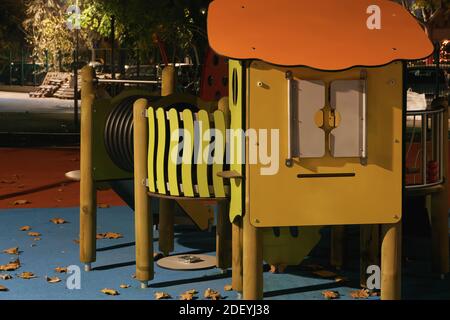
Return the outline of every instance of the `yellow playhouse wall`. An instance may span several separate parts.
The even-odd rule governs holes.
[[[403,67],[401,62],[395,62],[383,67],[366,68],[368,81],[367,124],[368,162],[366,166],[362,165],[359,158],[332,158],[328,151],[323,158],[295,159],[293,167],[289,168],[284,163],[287,156],[288,124],[286,71],[290,70],[295,78],[306,80],[323,80],[327,86],[327,102],[329,94],[328,88],[331,81],[341,79],[351,80],[360,78],[362,67],[339,72],[324,72],[303,67],[287,68],[270,65],[259,61],[255,61],[250,64],[247,81],[247,128],[262,129],[279,129],[280,138],[279,155],[279,172],[275,175],[267,176],[260,175],[261,164],[248,164],[248,151],[246,169],[246,214],[250,214],[251,223],[257,227],[330,225],[396,223],[402,218],[402,187]],[[354,173],[355,177],[342,177],[303,179],[296,177],[300,174],[318,174]]]

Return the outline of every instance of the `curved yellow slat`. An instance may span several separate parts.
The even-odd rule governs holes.
[[[198,151],[196,169],[197,167],[197,181],[199,196],[202,197],[210,197],[209,189],[208,176],[208,157],[203,156],[209,154],[209,146],[211,139],[209,117],[208,111],[202,110],[198,111],[198,123],[199,127],[198,134],[199,146]]]
[[[192,161],[194,146],[194,126],[193,115],[191,111],[186,108],[182,113],[183,120],[184,126],[183,149],[182,162],[182,180],[183,190],[184,196],[189,197],[194,197],[194,191],[192,177]]]
[[[156,182],[158,193],[162,194],[166,194],[166,189],[165,172],[164,167],[165,169],[165,160],[166,138],[166,127],[165,110],[162,108],[158,108],[156,111],[156,116],[158,127],[158,140],[156,160],[156,174],[157,178]]]
[[[180,134],[179,127],[179,121],[178,114],[177,110],[172,108],[168,113],[170,132],[170,145],[167,164],[168,168],[168,175],[169,189],[170,195],[175,196],[179,196],[179,183],[177,173],[177,161],[179,153],[179,138]]]
[[[156,130],[155,117],[155,113],[153,107],[149,107],[147,111],[148,122],[149,126],[148,139],[148,187],[150,192],[156,192],[155,179],[155,163],[154,158],[156,146],[155,135]]]
[[[226,197],[223,178],[218,176],[218,173],[223,171],[224,156],[226,143],[226,125],[224,113],[218,110],[214,112],[215,137],[214,154],[212,174],[213,180],[214,193],[215,197]]]

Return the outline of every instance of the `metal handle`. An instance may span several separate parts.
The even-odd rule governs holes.
[[[287,95],[288,99],[287,104],[287,109],[288,131],[288,148],[287,157],[285,161],[285,165],[288,167],[292,167],[293,165],[292,152],[292,90],[293,78],[291,70],[286,72],[287,86]]]

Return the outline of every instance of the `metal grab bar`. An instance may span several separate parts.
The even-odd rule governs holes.
[[[98,78],[94,80],[94,82],[101,83],[115,83],[134,84],[159,84],[163,83],[161,81],[143,80],[129,80],[111,79],[98,79]]]

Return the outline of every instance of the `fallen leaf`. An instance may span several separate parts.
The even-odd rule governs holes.
[[[37,237],[41,236],[41,233],[37,232],[28,232],[28,235],[32,237]]]
[[[18,259],[5,265],[0,265],[0,271],[12,271],[16,270],[21,267],[20,260]]]
[[[18,255],[19,253],[19,247],[14,247],[12,248],[11,248],[3,250],[3,254],[4,253],[12,255]]]
[[[322,294],[326,299],[336,299],[340,298],[340,296],[339,292],[335,291],[331,291],[327,290],[328,291],[323,291]]]
[[[276,273],[277,269],[275,265],[270,265],[270,273]]]
[[[329,278],[336,277],[337,275],[337,274],[331,271],[323,270],[317,270],[312,273],[320,277],[325,278]]]
[[[55,270],[55,272],[60,273],[67,273],[68,271],[67,267],[57,267],[53,270]]]
[[[192,289],[187,291],[185,292],[187,293],[195,295],[199,293],[198,292],[196,289]]]
[[[76,244],[80,244],[80,240],[79,239],[75,239],[72,241]]]
[[[36,241],[40,241],[42,239],[39,237],[37,237],[32,240]]]
[[[104,209],[110,208],[110,205],[108,204],[99,204],[98,207]]]
[[[2,285],[0,285],[0,291],[3,292],[9,291],[9,289]]]
[[[219,292],[216,291],[211,289],[212,288],[205,289],[204,296],[206,299],[219,300],[222,298]]]
[[[10,274],[0,274],[0,279],[3,280],[9,280],[13,278]]]
[[[232,285],[225,285],[224,287],[224,291],[232,291],[233,290]]]
[[[123,238],[122,234],[118,233],[109,232],[105,233],[100,233],[96,235],[96,239],[116,239]]]
[[[180,300],[193,300],[194,296],[195,295],[190,292],[184,292],[186,293],[182,293],[180,296]]]
[[[125,289],[130,288],[130,285],[126,284],[122,284],[121,283],[120,288]]]
[[[13,202],[12,201],[12,205],[16,205],[15,206],[19,205],[23,205],[30,204],[31,202],[27,200],[17,200]]]
[[[367,299],[369,296],[369,290],[365,289],[361,289],[361,290],[352,291],[350,294],[351,297],[355,299]]]
[[[349,280],[345,277],[341,276],[337,276],[335,279],[335,282],[346,282]]]
[[[22,272],[19,276],[20,278],[28,280],[29,279],[38,278],[33,274],[35,273],[29,272]]]
[[[52,223],[57,224],[64,224],[68,222],[61,218],[54,218],[50,220]]]
[[[61,279],[57,277],[50,277],[46,276],[45,278],[47,282],[52,283],[57,283],[61,281]]]
[[[31,230],[31,227],[29,226],[23,226],[18,230],[23,231],[27,231]]]
[[[285,269],[286,269],[287,265],[283,264],[278,264],[280,265],[271,265],[270,268],[270,272],[273,273],[284,273]]]
[[[105,288],[106,289],[102,289],[101,292],[107,295],[111,295],[115,296],[120,294],[119,293],[117,290]]]
[[[168,294],[163,292],[156,292],[155,295],[154,294],[156,300],[169,299],[173,298]]]

